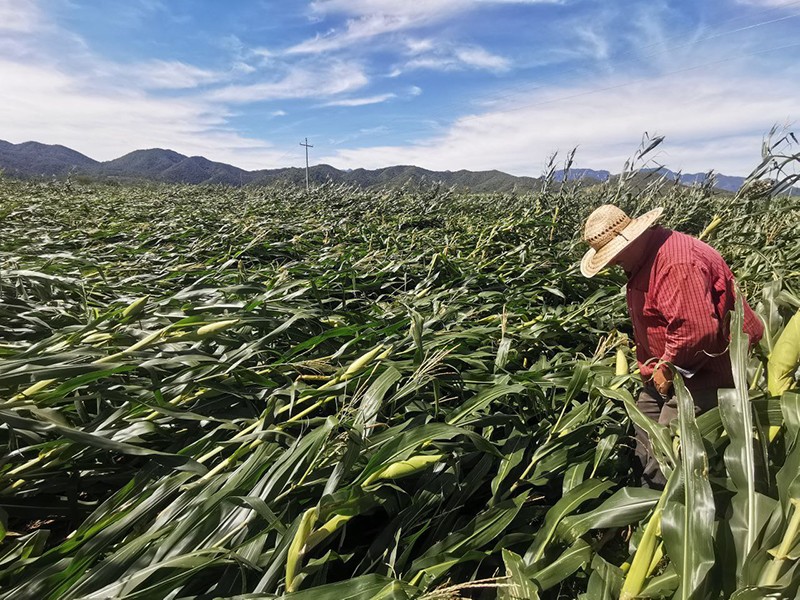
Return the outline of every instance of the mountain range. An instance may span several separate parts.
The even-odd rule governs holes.
[[[225,163],[214,162],[200,156],[189,157],[171,150],[157,149],[136,150],[111,161],[97,161],[65,146],[44,144],[34,141],[16,144],[0,140],[0,172],[6,175],[21,178],[43,178],[77,176],[125,182],[147,180],[174,183],[239,185],[283,182],[299,185],[305,185],[305,169],[296,167],[247,171]],[[504,192],[529,189],[540,184],[542,178],[515,176],[495,170],[487,171],[432,171],[414,166],[395,166],[372,170],[361,169],[339,170],[329,165],[321,164],[309,168],[309,179],[314,185],[330,181],[356,185],[366,188],[384,188],[428,185],[436,183],[459,190],[478,192]],[[609,171],[574,168],[567,172],[559,171],[554,174],[555,181],[572,181],[599,182],[614,177]],[[715,185],[720,190],[737,191],[745,178],[716,174]],[[707,174],[679,174],[663,168],[658,172],[687,186],[704,179]]]

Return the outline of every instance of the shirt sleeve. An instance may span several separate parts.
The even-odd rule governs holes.
[[[710,277],[701,267],[691,264],[677,264],[668,268],[659,280],[658,292],[659,308],[666,322],[666,337],[664,353],[661,359],[672,363],[690,378],[712,355],[721,353],[726,349],[722,323],[717,315],[712,296],[713,283]]]

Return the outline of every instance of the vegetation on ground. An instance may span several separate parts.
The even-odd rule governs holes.
[[[688,188],[660,179],[625,178],[590,188],[563,186],[546,176],[540,189],[503,194],[457,194],[447,189],[369,191],[331,185],[314,188],[161,186],[113,187],[0,179],[0,514],[0,599],[149,599],[274,598],[328,600],[486,598],[794,598],[800,581],[800,394],[768,397],[763,363],[786,322],[800,305],[800,215],[796,198],[785,193],[797,155],[781,154],[785,140],[767,148],[749,185],[733,198],[714,195],[709,184]],[[636,214],[662,204],[666,225],[705,238],[722,252],[767,328],[760,350],[749,357],[734,314],[732,348],[737,387],[722,394],[720,407],[694,419],[687,391],[676,383],[682,416],[672,429],[644,421],[632,402],[638,385],[621,274],[608,269],[589,281],[579,274],[581,223],[593,208],[608,200]],[[639,487],[632,470],[632,421],[646,426],[669,482],[664,493]]]

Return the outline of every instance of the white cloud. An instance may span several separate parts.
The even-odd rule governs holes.
[[[284,167],[285,152],[276,151],[270,143],[240,135],[230,125],[232,105],[281,98],[314,98],[324,100],[360,89],[368,80],[358,63],[314,58],[287,66],[266,50],[247,51],[235,36],[224,41],[234,60],[228,72],[215,71],[173,60],[154,60],[130,64],[115,62],[94,53],[84,39],[50,21],[34,1],[16,2],[0,1],[0,137],[16,143],[31,140],[68,145],[98,160],[112,159],[138,148],[167,147],[188,155],[197,155],[247,168]],[[249,85],[228,85],[197,93],[194,88],[232,80],[263,78]],[[147,0],[131,9],[161,10],[165,5]],[[181,96],[152,93],[161,90],[182,90]],[[263,66],[268,61],[271,80],[264,81]],[[271,117],[285,116],[285,111],[272,110]],[[250,59],[258,62],[262,69],[249,65]]]
[[[217,81],[223,77],[221,74],[176,61],[153,60],[148,62],[120,68],[140,83],[144,89],[186,89]]]
[[[363,16],[379,14],[393,17],[408,22],[416,22],[441,18],[447,15],[471,9],[476,4],[468,0],[427,0],[423,2],[399,2],[395,0],[318,0],[311,2],[310,8],[313,15],[322,16],[333,14],[342,14]]]
[[[405,15],[381,14],[362,17],[348,21],[345,31],[341,33],[334,30],[325,35],[316,37],[291,47],[285,52],[289,54],[320,54],[343,49],[383,34],[401,31],[409,27],[414,22]]]
[[[320,16],[331,14],[348,14],[352,15],[383,14],[399,17],[414,21],[442,18],[449,15],[467,11],[482,6],[494,4],[519,4],[523,5],[544,4],[563,4],[563,0],[427,0],[423,2],[399,2],[395,0],[316,0],[311,3],[311,13]]]
[[[576,165],[618,171],[636,148],[644,131],[667,136],[660,159],[668,168],[690,172],[714,169],[725,174],[742,175],[758,163],[761,138],[775,122],[782,122],[797,111],[795,99],[800,93],[800,85],[792,81],[779,82],[757,78],[735,78],[723,73],[714,75],[681,73],[632,82],[619,81],[619,86],[599,88],[588,83],[580,87],[528,92],[507,100],[504,108],[464,117],[456,121],[443,136],[426,139],[407,147],[373,147],[340,151],[321,160],[341,168],[374,168],[398,164],[415,164],[436,170],[459,169],[481,170],[494,168],[519,175],[538,175],[545,158],[555,150],[564,152],[578,146]]]
[[[331,101],[323,104],[323,106],[330,106],[353,107],[375,104],[384,102],[397,96],[392,93],[388,93],[367,97],[344,99]]]
[[[412,57],[402,64],[397,66],[389,73],[389,77],[396,77],[405,72],[420,69],[447,71],[469,69],[478,69],[496,72],[505,72],[511,68],[511,61],[504,57],[489,52],[483,48],[476,46],[455,45],[442,42],[437,44],[430,40],[414,40],[407,48]]]
[[[323,98],[360,89],[368,83],[368,79],[359,64],[335,60],[294,66],[289,73],[280,79],[245,85],[230,85],[209,92],[206,97],[212,101],[235,103],[247,103],[270,100],[296,98]]]
[[[395,0],[317,0],[311,3],[311,14],[318,19],[336,14],[349,16],[345,29],[341,31],[335,29],[289,48],[287,52],[291,54],[315,54],[340,50],[379,36],[432,25],[458,14],[469,12],[483,5],[496,4],[542,4],[561,3],[556,0],[431,0],[407,2],[399,2]]]
[[[491,53],[480,47],[470,46],[472,47],[462,47],[456,48],[454,53],[456,58],[465,65],[478,68],[494,71],[504,71],[509,69],[510,65],[510,61],[503,57]]]
[[[42,16],[37,6],[31,2],[21,2],[18,0],[0,0],[0,32],[29,33],[42,27]]]
[[[404,44],[408,53],[414,55],[432,51],[436,49],[436,44],[434,40],[429,38],[423,39],[408,38],[404,40]]]
[[[396,68],[390,73],[390,77],[395,77],[405,72],[424,69],[428,70],[445,71],[463,70],[467,68],[480,69],[495,72],[501,72],[509,70],[510,62],[505,58],[489,53],[484,50],[475,48],[455,49],[451,54],[437,53],[412,59],[407,62],[401,67]]]
[[[796,0],[737,0],[737,3],[742,4],[757,6],[772,7],[794,7],[798,4]]]
[[[232,70],[236,72],[245,74],[249,74],[258,70],[256,68],[243,61],[238,61],[233,64]]]
[[[3,81],[3,92],[0,96],[0,130],[7,141],[16,142],[32,140],[66,145],[99,160],[110,160],[138,148],[166,147],[188,155],[203,155],[212,160],[227,162],[246,168],[262,168],[266,166],[278,166],[279,153],[263,141],[246,138],[228,129],[225,121],[227,114],[219,106],[192,99],[157,99],[132,89],[87,89],[80,80],[49,66],[22,64],[0,59],[0,71]]]

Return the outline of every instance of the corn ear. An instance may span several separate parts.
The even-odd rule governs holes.
[[[662,509],[660,501],[646,527],[622,586],[620,594],[620,600],[631,600],[638,597],[642,590],[646,579],[652,570],[654,564],[660,561],[658,539],[658,534],[660,527]]]
[[[133,318],[139,314],[143,309],[151,296],[147,295],[142,297],[135,300],[123,310],[121,315],[123,319]]]
[[[95,332],[84,337],[81,341],[86,344],[98,343],[100,342],[107,341],[113,338],[112,334],[105,332]]]
[[[380,470],[374,473],[365,480],[363,484],[365,486],[379,480],[392,479],[397,479],[409,476],[423,470],[441,460],[445,454],[435,454],[433,455],[422,455],[414,456],[406,460],[395,462]]]
[[[295,592],[299,584],[297,580],[297,575],[302,564],[303,549],[317,519],[317,507],[312,507],[305,512],[301,518],[298,528],[288,550],[286,566],[286,592]]]
[[[709,235],[721,224],[723,220],[721,216],[715,215],[712,220],[706,228],[702,231],[698,237],[698,239],[702,240]]]
[[[171,324],[150,334],[138,342],[128,348],[114,354],[99,359],[94,363],[105,363],[113,361],[134,352],[149,346],[154,343],[158,342],[169,330],[171,328]]]
[[[617,376],[621,376],[629,374],[629,368],[626,354],[622,346],[618,346],[616,352],[616,366],[615,373]]]
[[[302,553],[306,553],[344,526],[354,515],[340,515],[336,514],[308,536],[302,549]]]
[[[793,508],[793,512],[792,517],[784,533],[783,539],[778,547],[769,550],[768,553],[774,558],[766,566],[762,572],[759,582],[759,586],[770,586],[776,584],[780,576],[785,562],[789,557],[789,553],[796,543],[796,539],[800,530],[800,500],[795,498],[791,498],[790,503]]]
[[[239,319],[230,319],[207,324],[199,327],[196,333],[201,337],[227,329],[239,323]]]
[[[35,394],[56,381],[55,379],[48,379],[44,380],[41,380],[35,383],[24,390],[14,396],[9,400],[12,402],[19,400],[25,399]]]
[[[374,360],[379,354],[385,350],[384,344],[380,344],[375,348],[366,353],[354,361],[346,370],[343,375],[343,379],[347,379],[351,377],[356,373],[360,371]]]
[[[794,374],[800,362],[800,311],[791,318],[773,347],[768,360],[767,369],[768,388],[771,396],[779,396],[785,391],[789,390],[794,384]]]

